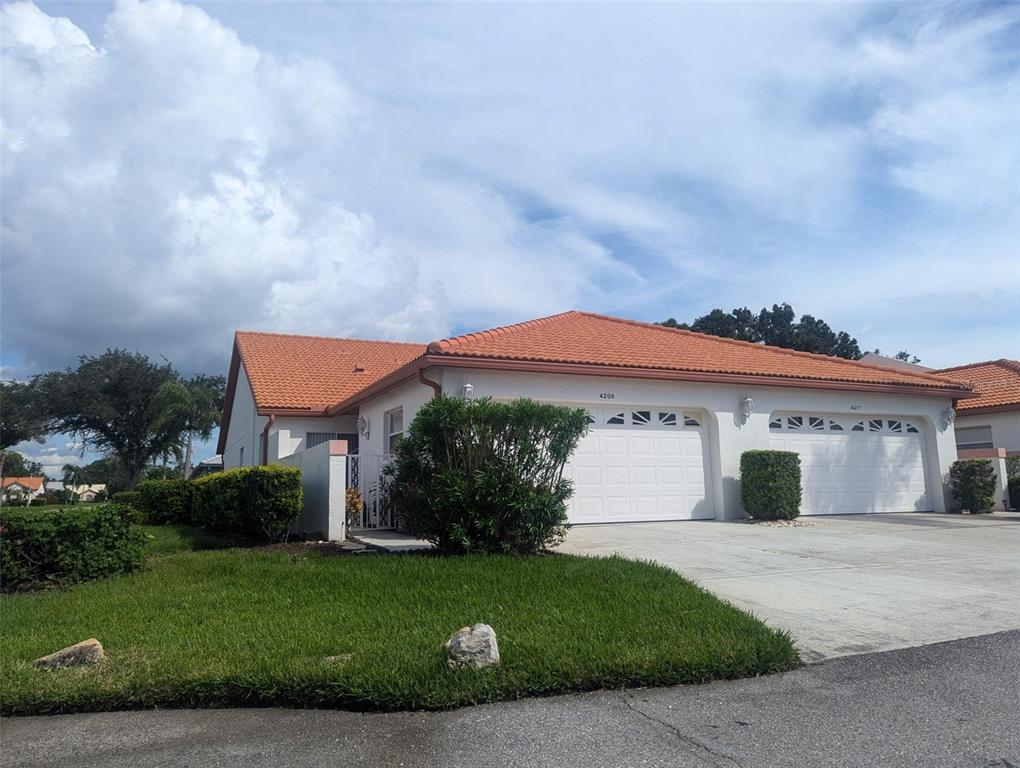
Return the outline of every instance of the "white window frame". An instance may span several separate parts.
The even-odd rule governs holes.
[[[400,406],[384,412],[384,453],[389,454],[394,453],[394,449],[399,440],[395,442],[393,438],[399,438],[403,436],[404,432],[403,406]],[[394,416],[399,415],[400,423],[400,429],[393,429]]]

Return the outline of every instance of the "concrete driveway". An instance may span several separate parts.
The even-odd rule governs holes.
[[[776,626],[791,631],[806,661],[868,652],[896,649],[1020,628],[1020,513],[1003,513],[987,516],[942,515],[913,513],[804,518],[807,527],[768,527],[735,522],[700,521],[580,526],[573,528],[560,551],[588,555],[618,553],[627,557],[657,561],[678,571],[719,596]]]

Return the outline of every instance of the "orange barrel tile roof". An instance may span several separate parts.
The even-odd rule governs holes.
[[[434,342],[427,348],[431,355],[582,364],[664,370],[749,375],[838,382],[902,385],[960,391],[960,383],[935,374],[879,368],[844,359],[768,346],[585,312],[569,311],[558,315]]]
[[[268,409],[304,409],[320,412],[329,406],[344,400],[423,354],[426,345],[410,343],[364,340],[245,331],[235,333],[236,346],[251,384],[257,407]]]
[[[937,373],[945,377],[974,386],[977,397],[961,401],[957,406],[957,411],[964,412],[970,410],[990,408],[1007,409],[1011,406],[1020,407],[1020,361],[1005,359],[990,361],[943,369]]]

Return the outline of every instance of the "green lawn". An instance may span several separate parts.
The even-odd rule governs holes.
[[[719,600],[663,567],[618,558],[538,557],[333,556],[266,549],[187,550],[213,544],[192,529],[163,526],[150,541],[151,558],[144,572],[46,593],[6,595],[0,601],[0,712],[9,715],[166,706],[272,705],[368,709],[438,708],[562,691],[695,682],[769,673],[797,666],[800,660],[789,638]],[[499,669],[448,671],[440,646],[457,627],[483,621],[497,630],[503,662]],[[31,668],[32,659],[92,636],[101,639],[109,660],[94,668],[41,671]],[[329,664],[324,657],[351,654],[347,664]]]

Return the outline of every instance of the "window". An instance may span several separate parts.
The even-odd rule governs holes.
[[[614,415],[608,418],[606,423],[612,425],[621,425],[625,424],[625,414],[621,412]]]
[[[958,449],[973,449],[990,448],[994,447],[991,425],[983,426],[956,428],[955,432],[956,440],[956,445]]]
[[[662,426],[671,427],[675,427],[678,425],[677,414],[674,412],[658,412],[659,420],[659,424]]]
[[[864,421],[859,421],[852,426],[851,431],[860,432],[865,431],[864,426]]]
[[[397,408],[384,413],[385,435],[385,453],[393,454],[403,435],[403,415],[402,408]]]
[[[875,420],[873,419],[868,421],[868,432],[882,432],[883,424],[882,420]]]
[[[897,433],[901,433],[903,430],[903,426],[901,421],[897,420],[889,420],[886,422],[888,429],[892,432]]]
[[[829,431],[843,431],[843,427],[840,423],[833,420],[829,420]]]
[[[323,432],[307,432],[306,435],[305,445],[306,449],[311,448],[331,440],[343,440],[347,442],[347,450],[348,454],[353,454],[357,453],[359,439],[359,435],[355,433]]]
[[[773,430],[778,430],[782,429],[782,417],[776,417],[771,420],[769,424],[769,428]]]
[[[651,411],[634,411],[632,414],[632,425],[646,425],[650,423],[651,419]]]
[[[824,419],[820,417],[808,417],[808,422],[809,428],[813,431],[824,431]]]
[[[596,418],[589,412],[587,415],[587,422],[589,425],[597,423],[596,422]]]
[[[798,429],[803,427],[803,416],[788,416],[787,419],[787,427],[790,429]]]
[[[683,415],[684,419],[684,426],[701,427],[701,422],[700,418],[697,414],[685,412]]]

